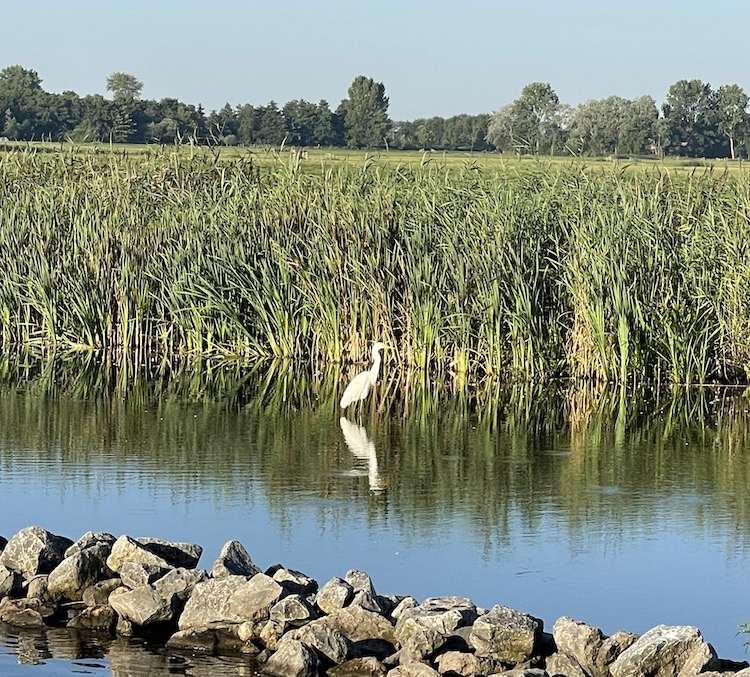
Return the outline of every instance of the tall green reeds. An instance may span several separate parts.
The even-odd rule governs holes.
[[[482,173],[473,166],[451,170],[430,162],[419,168],[385,169],[369,162],[357,168],[306,167],[299,160],[261,171],[251,160],[157,152],[140,157],[74,152],[43,154],[27,151],[0,155],[0,340],[2,346],[85,347],[118,356],[234,354],[247,358],[286,358],[316,364],[367,359],[370,342],[378,337],[394,348],[386,358],[434,377],[480,375],[540,381],[557,375],[616,382],[746,380],[750,372],[750,186],[746,174],[716,175],[709,171],[677,175],[656,168],[649,173],[589,170],[580,165],[540,165]]]

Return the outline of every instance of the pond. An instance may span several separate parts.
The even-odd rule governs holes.
[[[696,625],[722,658],[745,660],[744,636],[737,634],[738,625],[749,618],[747,560],[750,545],[750,402],[740,389],[592,390],[570,383],[530,386],[484,383],[442,387],[418,378],[382,385],[363,417],[341,418],[337,403],[342,375],[315,372],[300,376],[279,365],[250,368],[241,364],[206,364],[180,369],[164,364],[145,370],[94,367],[79,360],[50,362],[0,362],[0,534],[8,538],[25,526],[38,525],[74,540],[88,530],[196,542],[205,548],[199,566],[210,569],[223,543],[238,538],[262,569],[278,562],[314,577],[321,584],[354,568],[369,572],[379,593],[410,594],[417,598],[449,594],[468,596],[479,606],[508,605],[543,619],[548,630],[559,616],[570,615],[612,633],[620,629],[641,633],[661,623]],[[25,634],[4,625],[0,629],[0,674],[207,675],[250,674],[253,666],[245,659],[180,656],[122,638],[83,638],[64,630]]]

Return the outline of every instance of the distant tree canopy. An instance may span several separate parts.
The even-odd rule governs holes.
[[[750,153],[750,120],[748,95],[736,83],[714,88],[699,80],[680,80],[671,86],[660,109],[649,95],[631,100],[616,96],[587,101],[573,108],[562,103],[549,83],[535,82],[525,86],[516,100],[491,114],[423,118],[410,121],[391,121],[388,115],[389,102],[384,85],[362,75],[356,76],[335,112],[324,99],[316,103],[296,99],[281,106],[272,101],[265,105],[241,104],[206,113],[203,108],[168,97],[159,101],[141,99],[143,83],[131,74],[117,71],[106,78],[106,90],[112,94],[112,99],[96,94],[81,97],[69,90],[59,94],[45,92],[39,74],[17,64],[0,70],[0,137],[16,140],[60,140],[173,144],[336,146],[340,147],[483,151],[544,154],[617,155],[651,154],[696,157],[747,157]]]

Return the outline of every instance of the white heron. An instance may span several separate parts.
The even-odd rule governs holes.
[[[377,380],[381,364],[381,360],[380,351],[386,346],[381,342],[376,342],[372,348],[372,365],[370,369],[356,375],[345,389],[340,401],[340,405],[342,409],[347,409],[351,404],[355,404],[366,399]]]

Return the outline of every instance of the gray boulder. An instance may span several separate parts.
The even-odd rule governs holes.
[[[180,630],[186,630],[210,626],[215,623],[240,623],[250,619],[245,617],[230,607],[235,593],[249,582],[244,576],[229,576],[221,579],[210,579],[197,583],[188,599],[180,616],[178,626]]]
[[[88,607],[107,605],[109,602],[109,596],[114,590],[121,586],[121,580],[117,578],[104,579],[85,589],[82,594],[82,601]]]
[[[445,635],[451,634],[458,628],[471,625],[477,617],[477,610],[474,604],[467,598],[452,596],[427,598],[423,603],[415,607],[402,610],[399,614],[396,624],[396,638],[401,645],[405,644],[413,633],[421,628],[433,630]]]
[[[20,573],[4,565],[0,565],[0,599],[10,595],[16,595],[21,591],[22,579]]]
[[[331,668],[326,672],[331,677],[385,677],[387,670],[384,664],[373,656],[367,656],[348,660],[341,664]]]
[[[242,586],[235,590],[231,597],[229,608],[234,617],[239,618],[243,621],[255,621],[264,620],[270,618],[270,609],[281,599],[285,592],[282,586],[264,573],[258,573],[251,578]]]
[[[368,574],[362,571],[353,569],[354,570],[349,570],[345,576],[344,580],[351,585],[354,591],[363,591],[374,597],[376,594],[374,586],[370,577]]]
[[[142,537],[135,540],[153,553],[167,562],[169,566],[177,568],[195,568],[199,560],[203,550],[202,546],[192,543],[188,543],[168,541],[149,537]]]
[[[125,561],[121,564],[119,573],[123,585],[129,588],[134,589],[141,586],[150,584],[157,580],[166,574],[171,568],[165,567],[154,564],[149,564],[129,561]]]
[[[354,595],[354,591],[351,585],[342,579],[335,577],[323,585],[316,595],[316,604],[324,613],[329,614],[345,607],[350,602]]]
[[[438,650],[446,644],[446,636],[440,632],[431,628],[420,627],[415,632],[411,633],[399,652],[399,661],[403,663],[427,661],[434,657]]]
[[[107,564],[112,571],[120,573],[125,562],[135,563],[149,565],[153,565],[167,569],[170,568],[169,562],[149,549],[139,542],[125,535],[123,535],[116,540],[112,547],[111,553],[107,559]]]
[[[38,599],[23,598],[19,599],[12,599],[7,597],[0,601],[0,621],[17,627],[28,628],[33,628],[45,626],[45,620],[53,616],[56,610],[54,606]]]
[[[351,644],[350,658],[364,655],[374,655],[382,658],[394,653],[396,641],[394,626],[382,615],[354,606],[349,606],[310,622],[307,627],[311,626],[337,630],[343,634]]]
[[[595,661],[596,671],[599,675],[603,675],[609,677],[609,670],[611,665],[617,657],[634,643],[638,639],[638,635],[623,631],[618,631],[611,636],[604,639],[601,646]]]
[[[95,545],[103,544],[112,546],[116,540],[113,535],[105,532],[93,532],[89,531],[82,536],[67,549],[64,554],[65,558],[71,557],[82,550]]]
[[[367,610],[385,615],[384,613],[385,609],[381,605],[379,597],[375,596],[364,590],[356,590],[350,604],[353,605],[359,606]]]
[[[340,631],[335,629],[313,624],[309,624],[289,632],[285,635],[292,639],[302,642],[316,651],[324,663],[335,665],[345,662],[349,655],[351,643]]]
[[[49,574],[41,574],[36,576],[35,576],[24,584],[27,598],[35,598],[46,601],[49,601],[48,588],[48,584]]]
[[[82,630],[105,632],[113,632],[117,622],[117,617],[113,608],[108,605],[96,605],[84,609],[76,615],[68,622],[67,627]]]
[[[172,621],[177,610],[177,601],[175,597],[163,598],[152,586],[142,586],[132,590],[127,590],[123,592],[114,591],[109,598],[109,602],[120,617],[130,621],[138,626],[147,626]]]
[[[68,538],[56,535],[38,526],[31,526],[23,529],[12,537],[0,555],[0,564],[20,572],[27,580],[38,574],[50,573],[64,558],[64,553],[73,542]]]
[[[448,651],[437,656],[436,661],[438,671],[442,674],[448,673],[458,675],[461,677],[473,677],[477,675],[492,675],[503,671],[503,665],[500,661],[487,657],[477,656],[471,653],[458,651]]]
[[[99,581],[113,577],[113,573],[107,565],[107,559],[111,551],[111,545],[106,543],[97,543],[83,549],[73,550],[73,554],[65,558],[49,575],[47,593],[53,599],[81,600],[84,590]]]
[[[204,570],[180,567],[178,568],[169,570],[166,574],[154,581],[151,585],[157,593],[165,599],[176,598],[181,607],[192,593],[197,584],[208,581],[208,573]]]
[[[290,569],[278,565],[270,568],[266,573],[282,586],[288,593],[305,595],[315,593],[318,589],[318,584],[314,579],[300,572]]]
[[[469,642],[477,655],[495,658],[506,663],[515,664],[521,663],[529,659],[533,654],[535,646],[543,630],[543,621],[527,614],[501,605],[496,605],[487,613],[477,618],[474,623],[469,638]]]
[[[297,594],[293,594],[282,598],[274,604],[270,609],[270,620],[277,622],[284,628],[284,632],[291,628],[297,628],[307,623],[317,617],[316,610],[304,596]]]
[[[698,628],[690,626],[675,626],[659,625],[644,634],[618,656],[610,667],[611,677],[674,677],[679,674],[692,675],[717,669],[719,664],[717,656],[712,646],[705,642]]]
[[[564,653],[558,652],[546,658],[546,670],[550,677],[593,677],[587,674],[577,660]]]
[[[558,651],[568,656],[574,660],[583,668],[584,672],[593,677],[599,677],[599,667],[597,663],[598,656],[604,641],[604,635],[599,629],[568,617],[564,616],[555,621],[552,631],[554,641]]]
[[[401,664],[392,670],[387,674],[391,677],[439,677],[440,673],[424,663],[414,662],[413,663]]]
[[[406,596],[398,602],[391,612],[391,615],[394,620],[398,620],[403,613],[408,610],[418,607],[419,605],[418,601],[414,597]]]
[[[253,562],[243,545],[238,540],[233,540],[226,543],[222,548],[217,559],[214,563],[212,569],[212,576],[217,579],[232,575],[253,576],[261,571]]]
[[[309,647],[303,643],[292,639],[283,639],[279,644],[277,650],[263,667],[263,673],[280,677],[316,677],[318,673],[319,660],[316,653]]]

